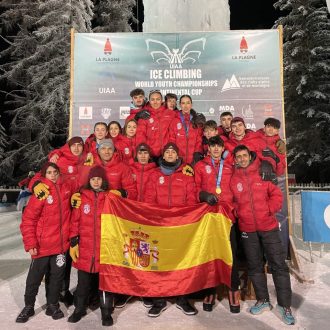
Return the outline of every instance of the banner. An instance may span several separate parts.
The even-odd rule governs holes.
[[[306,191],[301,192],[302,204],[302,217],[303,239],[304,241],[324,243],[330,243],[330,192]]]
[[[137,296],[157,297],[174,296],[186,294],[198,291],[204,288],[214,287],[222,283],[231,286],[231,279],[232,255],[230,241],[230,232],[232,224],[230,217],[231,212],[227,205],[219,206],[209,206],[205,203],[191,206],[169,209],[129,200],[109,194],[106,200],[101,219],[100,286],[101,290]]]

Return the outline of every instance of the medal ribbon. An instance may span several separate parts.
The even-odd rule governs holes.
[[[189,124],[187,127],[184,116],[183,115],[181,111],[180,113],[180,118],[185,130],[186,136],[188,135],[189,129]],[[190,122],[192,118],[192,117],[191,113],[190,116]]]
[[[220,164],[217,176],[216,177],[216,188],[220,188],[220,183],[221,183],[223,167],[224,163],[224,159],[222,157],[220,163]],[[212,164],[215,170],[216,166],[215,168],[215,163],[213,158],[211,158]]]

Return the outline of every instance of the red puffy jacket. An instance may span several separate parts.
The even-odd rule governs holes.
[[[158,167],[150,176],[146,187],[145,196],[145,202],[161,206],[165,206],[170,207],[192,205],[197,203],[196,198],[196,192],[194,179],[192,176],[188,176],[182,173],[183,165],[181,165],[173,174],[169,175],[164,175]]]
[[[280,154],[277,149],[276,146],[276,142],[280,140],[281,139],[279,135],[270,136],[266,136],[264,131],[263,129],[259,129],[256,133],[266,144],[267,147],[275,153],[278,157],[280,161],[276,165],[276,174],[280,176],[280,175],[284,174],[286,166],[286,155],[284,154]],[[267,159],[269,158],[264,158]]]
[[[193,153],[198,152],[203,153],[202,142],[202,128],[194,128],[190,120],[188,118],[189,126],[188,132],[186,135],[185,127],[181,120],[180,115],[182,112],[180,111],[170,125],[169,130],[169,142],[174,142],[178,146],[179,150],[179,154],[182,159],[184,163],[192,163],[193,159]],[[186,119],[186,116],[183,117]]]
[[[66,178],[78,176],[79,166],[81,166],[84,162],[86,158],[86,154],[83,150],[83,153],[79,156],[77,156],[73,155],[68,144],[65,144],[65,145],[58,149],[56,149],[49,153],[48,157],[49,161],[51,157],[55,154],[59,156],[58,161],[57,159],[56,165],[59,167],[61,175],[62,175],[63,179],[68,179]]]
[[[83,189],[81,192],[81,204],[79,208],[72,211],[70,226],[70,238],[79,236],[79,257],[76,263],[73,263],[73,266],[78,269],[90,273],[95,273],[99,272],[100,254],[101,223],[101,216],[105,199],[106,192],[94,192],[93,190]]]
[[[135,162],[131,165],[131,169],[133,173],[133,178],[135,181],[137,189],[137,200],[143,202],[145,198],[145,195],[146,185],[148,181],[150,176],[156,168],[156,164],[154,162],[146,164],[140,164],[139,162]]]
[[[115,143],[115,147],[117,151],[120,155],[123,162],[130,165],[134,162],[134,158],[136,153],[136,136],[135,136],[131,138],[123,135],[119,137],[121,138],[117,138]]]
[[[231,179],[230,187],[234,197],[234,206],[237,212],[238,218],[238,223],[240,231],[248,232],[265,231],[269,231],[278,228],[278,222],[274,214],[281,209],[283,198],[281,190],[275,185],[269,181],[263,181],[259,175],[260,160],[256,157],[247,168],[235,168],[234,173]]]
[[[98,146],[96,138],[94,133],[93,133],[85,140],[84,151],[86,154],[87,155],[88,153],[92,153],[93,157],[96,158],[97,158],[98,153],[97,150],[97,146]],[[105,138],[106,139],[110,139],[111,137],[109,133],[108,133]]]
[[[204,191],[214,194],[218,197],[218,202],[225,202],[232,203],[233,197],[230,188],[230,181],[233,171],[233,167],[229,162],[225,160],[223,166],[221,179],[220,186],[221,190],[221,194],[219,196],[216,192],[217,177],[220,165],[220,161],[219,163],[213,165],[211,156],[206,156],[205,158],[197,163],[194,168],[197,197],[197,200],[199,200],[199,192]]]
[[[71,184],[72,180],[63,181],[60,177],[55,183],[45,178],[41,178],[41,181],[49,186],[49,195],[47,199],[43,200],[38,200],[33,194],[23,213],[20,228],[23,238],[24,247],[27,252],[33,248],[37,248],[38,254],[31,258],[38,258],[67,252],[69,245],[69,225],[71,212],[70,199],[74,189]]]
[[[171,122],[172,122],[176,115],[174,111],[168,109],[163,106],[156,110],[152,108],[148,103],[144,108],[149,111],[151,115],[149,119],[139,119],[138,124],[136,138],[136,144],[145,143],[149,145],[151,149],[152,155],[157,157],[161,155],[163,147],[168,143],[169,137],[169,126]]]
[[[94,160],[94,166],[98,165],[103,167],[105,171],[107,176],[107,180],[109,184],[109,189],[124,189],[127,193],[127,198],[134,200],[136,200],[137,196],[136,186],[132,176],[132,172],[128,165],[121,162],[120,157],[117,152],[114,152],[112,159],[108,162],[103,162],[98,156]],[[88,179],[88,175],[91,168],[90,166],[81,166],[79,173],[79,186],[86,186]]]

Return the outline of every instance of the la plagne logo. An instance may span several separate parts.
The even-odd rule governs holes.
[[[235,75],[233,74],[230,80],[228,79],[227,78],[221,90],[221,92],[223,92],[234,89],[240,89],[241,87]]]
[[[183,64],[194,64],[200,57],[205,48],[206,38],[197,38],[199,39],[194,39],[188,42],[181,48],[176,48],[170,49],[167,44],[161,41],[153,39],[146,39],[147,50],[149,51],[152,58],[157,64],[161,64],[168,63],[171,67],[176,68],[181,68]]]
[[[245,37],[243,35],[242,37],[239,44],[239,53],[232,55],[232,59],[235,60],[245,61],[248,60],[254,60],[256,59],[256,55],[249,52],[249,48],[248,43]]]
[[[113,52],[113,48],[111,43],[110,38],[106,38],[105,43],[103,47],[103,56],[97,56],[96,58],[96,62],[101,63],[118,62],[121,60],[117,57],[115,57],[111,56]]]

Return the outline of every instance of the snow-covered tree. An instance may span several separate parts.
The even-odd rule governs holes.
[[[52,147],[64,143],[67,133],[69,110],[70,70],[70,29],[74,28],[77,32],[91,32],[92,4],[91,0],[73,0],[19,1],[5,0],[9,6],[2,16],[4,23],[8,23],[7,27],[12,27],[12,17],[16,21],[15,28],[20,30],[2,56],[9,57],[9,62],[3,66],[4,73],[3,77],[14,87],[10,94],[10,102],[8,106],[13,116],[11,124],[11,149],[0,164],[1,171],[5,171],[10,178],[13,174],[17,176],[39,165],[45,158]],[[15,4],[10,6],[10,2]]]
[[[4,159],[5,155],[5,150],[8,145],[7,139],[8,139],[7,135],[5,131],[5,130],[0,121],[0,161]],[[1,115],[0,117],[1,119]]]
[[[298,173],[298,168],[314,167],[321,164],[321,181],[328,174],[330,179],[330,57],[330,20],[325,0],[281,0],[274,3],[275,8],[288,12],[287,16],[281,18],[276,22],[276,26],[283,25],[284,41],[283,49],[284,57],[284,88],[286,121],[289,165]]]
[[[95,26],[93,30],[96,32],[131,32],[132,30],[129,24],[129,21],[135,20],[132,10],[136,4],[135,0],[94,0],[94,17],[93,26]]]

